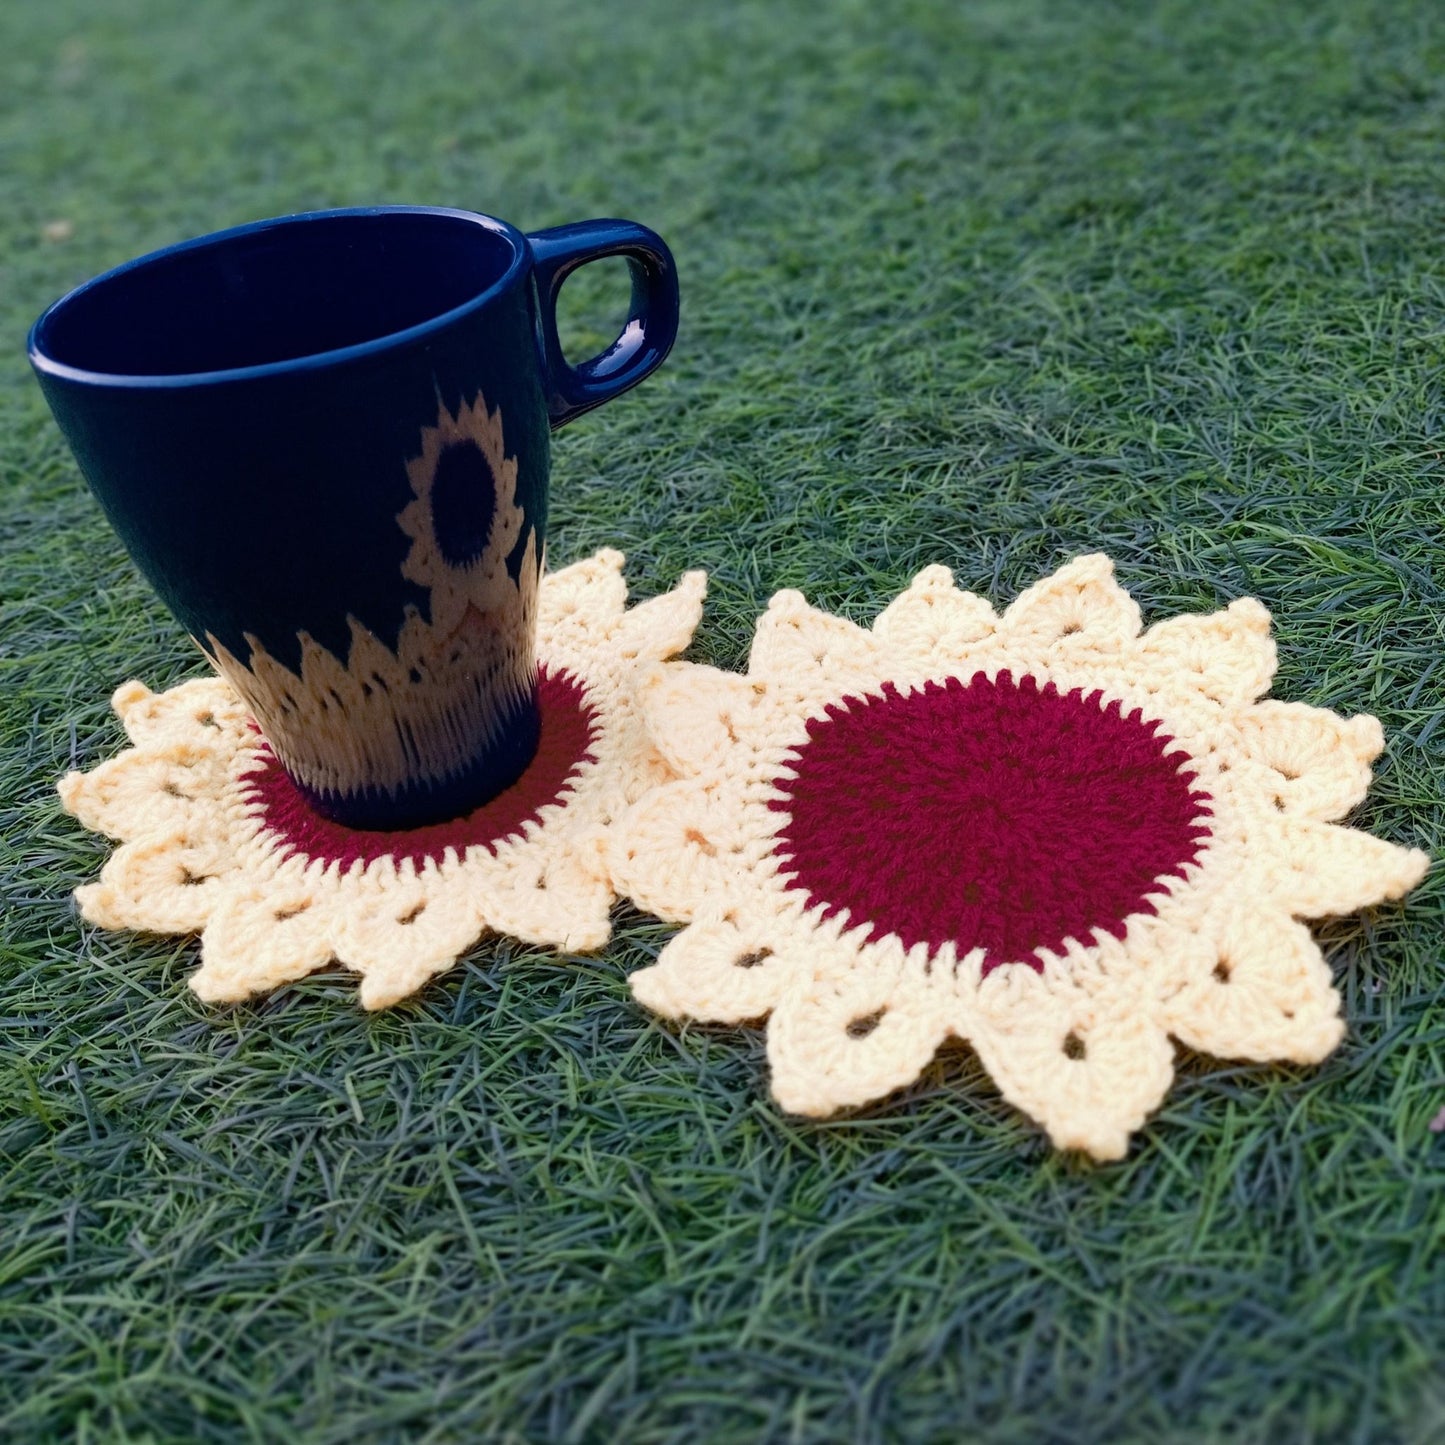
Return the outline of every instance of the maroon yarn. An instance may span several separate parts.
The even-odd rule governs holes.
[[[777,783],[789,796],[770,805],[787,815],[776,846],[790,884],[834,915],[847,909],[852,923],[872,922],[871,939],[896,933],[906,947],[954,942],[960,957],[977,946],[986,949],[984,972],[1005,962],[1026,962],[1041,971],[1037,949],[1059,950],[1070,937],[1088,945],[1096,928],[1123,938],[1128,916],[1157,911],[1145,898],[1167,877],[1182,877],[1209,837],[1209,799],[1179,755],[1165,756],[1171,741],[1160,725],[1078,689],[1068,693],[1004,671],[991,683],[981,671],[967,682],[954,678],[905,695],[888,683],[882,696],[848,697],[808,724],[809,737],[791,762],[795,776]]]
[[[544,667],[539,672],[540,739],[537,751],[523,776],[502,794],[468,815],[444,823],[391,832],[351,829],[326,819],[314,811],[278,763],[268,746],[263,748],[255,766],[242,777],[251,802],[261,804],[261,824],[290,851],[347,867],[356,862],[366,864],[385,856],[419,865],[427,859],[440,860],[449,846],[459,854],[478,844],[495,851],[495,845],[515,833],[546,804],[562,801],[579,766],[593,759],[594,713],[587,701],[583,685],[569,674],[548,672]]]

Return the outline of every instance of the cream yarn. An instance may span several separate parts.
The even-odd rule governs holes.
[[[779,592],[758,624],[745,676],[677,661],[653,665],[640,691],[648,729],[676,778],[652,788],[613,830],[609,852],[616,885],[650,912],[687,925],[630,983],[639,1001],[664,1016],[730,1022],[766,1017],[772,1093],[787,1111],[818,1116],[871,1100],[913,1080],[949,1034],[969,1040],[1007,1099],[1042,1124],[1056,1145],[1116,1159],[1172,1082],[1174,1040],[1228,1059],[1320,1061],[1342,1038],[1339,1000],[1318,947],[1301,921],[1403,896],[1426,872],[1426,856],[1334,823],[1364,796],[1383,737],[1378,721],[1263,697],[1276,666],[1268,612],[1250,599],[1210,615],[1173,617],[1142,631],[1138,607],[1116,583],[1107,557],[1082,557],[1029,589],[1001,614],[930,566],[866,629],[812,608],[798,592]],[[1040,825],[1052,805],[1038,780],[1076,794],[1077,822]],[[1027,849],[1015,847],[1019,798],[1028,800]],[[1025,897],[1029,921],[1049,936],[1026,950]],[[971,718],[1011,719],[988,736]],[[1037,858],[1037,898],[1027,859]]]
[[[337,961],[359,974],[366,1008],[390,1005],[449,967],[487,929],[574,951],[602,946],[615,892],[684,927],[630,983],[638,1000],[664,1016],[730,1022],[767,1018],[772,1093],[788,1111],[821,1117],[910,1083],[949,1034],[969,1040],[1007,1099],[1042,1124],[1056,1145],[1117,1159],[1173,1079],[1173,1040],[1225,1058],[1318,1062],[1342,1037],[1338,994],[1304,920],[1403,896],[1425,874],[1427,857],[1336,822],[1365,796],[1383,737],[1378,721],[1265,698],[1276,665],[1268,612],[1248,598],[1210,615],[1172,617],[1147,629],[1105,556],[1082,557],[1029,589],[1001,613],[930,566],[865,630],[782,591],[759,621],[745,675],[676,661],[700,619],[705,577],[689,572],[676,589],[628,611],[621,555],[610,550],[542,580],[537,651],[546,676],[581,708],[554,753],[558,786],[497,833],[372,836],[366,846],[290,832],[255,782],[270,753],[230,684],[212,677],[155,694],[134,682],[114,697],[133,747],[59,786],[64,805],[87,826],[122,841],[96,883],[76,890],[84,916],[101,927],[201,933],[201,963],[190,984],[206,1000],[242,999]]]
[[[488,929],[567,950],[593,950],[607,941],[612,890],[604,856],[606,829],[627,805],[668,774],[644,733],[633,692],[638,669],[685,649],[701,614],[705,574],[690,572],[673,591],[627,610],[622,554],[611,550],[543,578],[539,601],[538,657],[546,673],[586,703],[585,756],[560,759],[561,789],[495,839],[459,828],[457,845],[444,847],[446,829],[430,830],[427,846],[406,856],[408,834],[396,835],[398,857],[371,846],[315,856],[271,823],[249,780],[270,753],[233,688],[219,677],[188,682],[157,695],[135,681],[118,688],[113,701],[133,746],[86,774],[72,773],[58,785],[63,804],[87,827],[122,840],[96,882],[76,890],[82,914],[100,927],[201,934],[200,965],[189,984],[203,1000],[235,1000],[279,986],[336,961],[360,975],[360,1000],[370,1010],[391,1005],[446,969]]]

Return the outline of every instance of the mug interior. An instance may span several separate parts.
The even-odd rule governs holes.
[[[374,342],[441,317],[497,286],[520,259],[520,246],[506,227],[466,213],[400,209],[359,212],[325,212],[259,223],[161,251],[95,279],[57,303],[36,327],[35,350],[52,361],[81,371],[122,376],[191,375],[275,364]]]

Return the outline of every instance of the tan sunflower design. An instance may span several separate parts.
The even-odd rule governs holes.
[[[454,417],[441,402],[436,426],[423,428],[421,453],[406,465],[414,497],[396,519],[412,544],[401,570],[407,579],[429,590],[432,627],[443,636],[454,636],[469,612],[481,615],[516,606],[519,587],[510,576],[506,562],[521,540],[526,522],[516,497],[518,462],[507,455],[500,410],[490,410],[480,394],[468,405],[461,405]],[[522,577],[535,599],[536,563]]]
[[[630,982],[637,999],[663,1015],[729,1023],[766,1017],[772,1093],[787,1111],[818,1117],[875,1099],[913,1080],[948,1035],[968,1039],[1007,1099],[1042,1124],[1056,1145],[1117,1159],[1173,1079],[1172,1039],[1223,1058],[1317,1062],[1337,1045],[1343,1028],[1329,970],[1304,920],[1400,897],[1424,876],[1426,856],[1335,822],[1364,797],[1383,737],[1377,720],[1265,699],[1277,661],[1266,608],[1244,599],[1213,615],[1173,617],[1142,631],[1139,607],[1115,582],[1107,557],[1081,557],[1026,591],[1001,615],[937,566],[924,569],[868,630],[811,608],[797,591],[779,592],[758,624],[746,676],[674,661],[654,667],[641,692],[649,730],[676,776],[633,807],[611,842],[617,887],[661,917],[688,925]]]
[[[72,773],[58,785],[63,804],[88,827],[122,841],[95,882],[76,890],[83,917],[102,927],[201,935],[200,966],[189,978],[195,993],[209,1001],[235,1000],[279,986],[337,961],[360,975],[360,1002],[371,1010],[393,1004],[447,968],[487,930],[570,951],[594,950],[608,939],[612,892],[604,854],[606,831],[618,814],[669,773],[647,740],[633,692],[638,668],[674,655],[687,646],[701,613],[705,574],[690,573],[670,592],[627,610],[622,554],[608,550],[542,580],[537,634],[541,743],[527,772],[502,795],[462,819],[385,834],[345,828],[315,813],[282,768],[237,691],[221,678],[195,680],[156,695],[135,681],[119,688],[113,701],[133,746],[86,774]]]
[[[406,468],[414,496],[396,519],[411,542],[401,575],[429,591],[429,620],[416,607],[407,608],[394,651],[355,617],[347,617],[351,641],[344,661],[304,631],[299,634],[299,674],[274,657],[259,639],[248,634],[249,657],[244,663],[209,634],[205,650],[247,704],[293,775],[316,795],[347,795],[368,789],[395,791],[407,784],[441,782],[462,768],[509,715],[507,698],[520,710],[531,697],[535,681],[533,634],[541,560],[516,495],[518,462],[506,454],[501,415],[479,395],[453,415],[440,401],[437,425],[422,428],[420,453]],[[508,563],[522,543],[527,536],[515,581]]]

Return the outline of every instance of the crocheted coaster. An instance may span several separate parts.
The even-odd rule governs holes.
[[[63,804],[86,826],[124,841],[105,866],[99,882],[75,891],[84,917],[101,927],[201,933],[201,964],[189,984],[204,1000],[234,1000],[280,985],[337,961],[361,974],[360,1001],[370,1010],[392,1004],[447,968],[487,929],[571,951],[593,949],[607,941],[612,893],[605,861],[605,829],[626,806],[669,772],[649,744],[634,699],[637,670],[686,648],[700,617],[706,576],[689,572],[675,590],[627,611],[622,554],[606,551],[543,579],[539,599],[541,744],[526,774],[506,792],[464,819],[403,832],[366,832],[342,827],[316,815],[281,768],[232,687],[219,677],[189,682],[157,695],[133,681],[117,690],[113,704],[135,746],[86,774],[72,773],[58,785]]]
[[[1226,1059],[1320,1061],[1342,1037],[1338,995],[1304,919],[1346,912],[1402,895],[1424,876],[1427,857],[1333,822],[1363,798],[1383,737],[1378,721],[1262,697],[1276,667],[1268,611],[1250,599],[1211,615],[1174,617],[1141,633],[1140,611],[1099,555],[1081,558],[1023,593],[1001,616],[937,565],[924,570],[867,630],[810,608],[798,592],[779,592],[758,624],[745,677],[683,662],[656,666],[643,685],[643,710],[656,745],[679,776],[644,797],[613,832],[612,869],[618,888],[665,919],[689,923],[631,983],[640,1001],[663,1015],[731,1023],[767,1015],[772,1094],[787,1111],[818,1116],[874,1099],[914,1079],[947,1034],[968,1039],[1008,1100],[1043,1124],[1055,1144],[1114,1159],[1166,1092],[1174,1069],[1170,1037]]]

